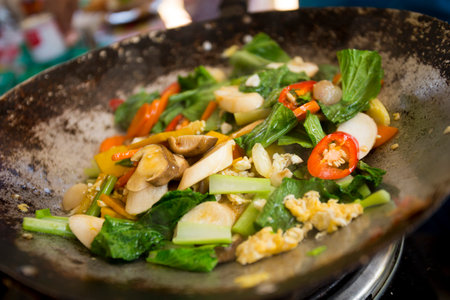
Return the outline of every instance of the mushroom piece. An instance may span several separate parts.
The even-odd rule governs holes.
[[[138,192],[149,187],[151,184],[147,182],[146,178],[134,172],[132,176],[129,179],[126,185],[126,188],[130,191],[134,192]]]
[[[179,175],[179,167],[173,154],[164,146],[153,144],[145,147],[136,153],[131,159],[132,161],[136,161],[140,160],[135,172],[136,176],[144,177],[146,181],[156,186],[166,185],[170,180]]]
[[[180,154],[187,157],[192,157],[206,152],[215,145],[218,139],[219,138],[211,136],[203,135],[183,135],[185,136],[173,137],[169,137],[168,141],[170,149],[175,153]]]
[[[183,156],[176,154],[174,154],[175,160],[177,163],[179,169],[177,175],[172,178],[177,180],[181,178],[185,170],[189,167],[189,163],[187,161]]]

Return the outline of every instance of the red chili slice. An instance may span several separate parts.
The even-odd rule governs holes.
[[[358,161],[357,156],[359,149],[359,145],[356,139],[349,134],[342,132],[335,132],[324,137],[314,148],[308,160],[307,166],[309,171],[312,176],[324,179],[339,179],[347,176],[352,173],[356,166]]]
[[[288,86],[283,89],[280,94],[278,101],[284,105],[288,108],[292,110],[295,110],[298,106],[293,103],[287,99],[287,93],[292,90],[295,90],[296,94],[300,96],[304,95],[307,93],[312,91],[314,85],[315,85],[316,81],[305,81],[297,83]]]

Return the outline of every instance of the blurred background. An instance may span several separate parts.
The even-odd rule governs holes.
[[[104,46],[141,32],[184,26],[190,23],[214,19],[224,14],[228,15],[249,12],[259,12],[271,10],[294,10],[300,7],[347,6],[361,6],[398,8],[421,12],[450,22],[450,0],[389,0],[385,1],[373,0],[225,0],[30,0],[0,0],[0,95],[24,80],[51,66],[73,58],[95,48]]]

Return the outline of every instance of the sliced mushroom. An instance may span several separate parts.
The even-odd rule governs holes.
[[[165,185],[172,179],[178,175],[179,169],[177,162],[173,154],[165,147],[161,145],[150,145],[145,147],[134,155],[131,160],[140,160],[135,172],[136,176],[140,176],[145,178],[147,182],[157,186]]]
[[[144,189],[137,192],[129,191],[125,208],[126,212],[133,215],[142,213],[146,211],[152,207],[156,202],[160,200],[163,195],[168,191],[168,185],[154,186],[149,184],[147,188]]]
[[[178,170],[178,174],[172,179],[176,179],[177,180],[181,178],[185,170],[189,167],[189,163],[187,161],[184,157],[180,155],[174,154],[175,159],[177,163],[179,169]]]
[[[211,136],[203,135],[183,135],[185,136],[173,137],[169,137],[168,141],[170,149],[175,153],[180,154],[187,157],[192,157],[206,152],[215,145],[218,139],[219,138]]]
[[[149,187],[151,184],[147,182],[146,178],[135,172],[134,172],[132,176],[129,179],[126,185],[126,188],[130,191],[134,192],[138,192]]]

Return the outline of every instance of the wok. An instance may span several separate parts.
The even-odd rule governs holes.
[[[450,26],[433,18],[412,12],[385,9],[355,8],[326,8],[284,12],[272,12],[217,20],[168,31],[144,34],[95,51],[42,73],[18,86],[0,98],[0,241],[0,271],[45,294],[59,298],[114,298],[160,296],[171,297],[238,298],[282,295],[297,288],[301,296],[307,296],[314,287],[326,283],[363,263],[378,250],[415,227],[437,209],[450,192],[450,136],[442,133],[450,123],[450,66]],[[32,216],[35,210],[50,207],[53,213],[61,215],[60,204],[64,190],[83,179],[82,169],[87,167],[101,140],[115,133],[112,114],[106,110],[109,98],[126,95],[150,83],[155,87],[165,85],[179,72],[189,70],[198,65],[224,65],[221,51],[234,44],[241,44],[245,35],[261,32],[266,32],[275,39],[290,53],[318,63],[336,62],[335,51],[345,48],[374,49],[382,55],[385,74],[384,85],[380,96],[390,112],[399,112],[402,118],[393,124],[401,129],[395,141],[400,147],[394,151],[387,144],[377,149],[365,160],[370,164],[387,170],[383,186],[392,194],[395,204],[373,208],[349,225],[319,241],[309,238],[293,251],[244,267],[234,262],[220,265],[210,274],[189,273],[146,263],[142,260],[131,263],[110,262],[94,257],[79,243],[73,240],[39,234],[29,241],[21,237],[21,223],[23,216]],[[237,276],[265,272],[270,273],[269,279],[254,287],[244,288],[233,281]],[[327,245],[327,251],[316,257],[308,257],[305,252],[320,245]],[[30,212],[24,214],[16,206],[21,203],[29,204]],[[209,52],[202,46],[208,40],[213,47]]]

